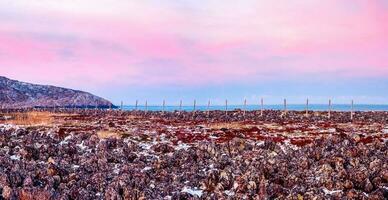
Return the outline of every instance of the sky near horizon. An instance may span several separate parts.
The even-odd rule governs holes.
[[[126,0],[0,0],[0,75],[23,81],[67,87],[89,91],[117,103],[133,104],[136,99],[140,101],[148,100],[152,104],[157,104],[165,98],[169,104],[177,104],[180,99],[190,103],[194,99],[203,104],[209,99],[221,105],[227,97],[232,104],[239,104],[246,97],[251,105],[264,96],[268,103],[281,103],[284,96],[292,103],[303,103],[307,97],[314,103],[325,103],[330,98],[339,103],[348,103],[352,99],[361,103],[388,104],[388,0],[300,0],[296,1],[282,0],[145,0],[138,1]]]

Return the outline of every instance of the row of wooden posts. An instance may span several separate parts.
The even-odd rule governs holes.
[[[353,120],[354,114],[354,102],[355,101],[351,100],[351,107],[350,116],[351,120]],[[328,118],[331,118],[332,105],[332,101],[330,100],[329,99],[328,108]],[[260,113],[260,115],[263,116],[264,106],[264,100],[265,99],[261,98],[260,103],[261,108]],[[305,112],[306,118],[309,114],[309,99],[307,99],[306,102],[306,107]],[[247,101],[245,98],[244,102],[243,111],[243,116],[246,116],[246,111]],[[287,101],[288,100],[284,99],[284,110],[283,114],[287,114]],[[227,116],[228,108],[228,100],[225,100],[225,113]],[[162,111],[164,114],[165,110],[166,102],[167,101],[163,100],[162,107]],[[210,107],[210,101],[209,99],[207,106],[207,115],[209,115]],[[146,99],[145,104],[145,112],[149,111],[148,110],[148,102]],[[196,100],[194,100],[193,105],[193,112],[197,111],[196,110]],[[179,109],[179,111],[182,111],[182,100],[180,100]],[[138,100],[136,100],[135,106],[135,110],[138,110]],[[120,109],[123,110],[123,103],[121,100],[121,105]]]

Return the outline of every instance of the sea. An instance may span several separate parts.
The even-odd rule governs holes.
[[[147,108],[143,105],[137,107],[133,105],[125,105],[122,110],[128,110],[126,111],[135,110],[162,111],[162,110],[167,111],[180,111],[178,110],[187,111],[194,111],[194,105],[188,106],[186,105],[181,107],[177,106],[165,106],[165,107],[157,105],[151,105],[147,106]],[[353,104],[353,110],[356,111],[388,111],[388,105],[382,105],[360,104]],[[250,110],[258,110],[262,109],[260,105],[247,105],[244,109],[244,105],[228,105],[227,110],[229,111],[238,109],[245,110],[243,109]],[[226,106],[216,105],[210,106],[210,107],[202,105],[196,105],[195,110],[199,111],[216,110],[226,110]],[[352,107],[350,104],[331,104],[331,111],[351,111]],[[310,104],[308,109],[314,111],[325,111],[329,110],[329,106],[324,104]],[[302,111],[306,110],[306,105],[298,104],[287,104],[287,110]],[[272,105],[265,105],[262,107],[266,110],[284,110],[284,105],[276,104]]]

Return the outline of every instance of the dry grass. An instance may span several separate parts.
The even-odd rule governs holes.
[[[219,129],[223,128],[234,129],[241,129],[250,128],[255,125],[243,124],[239,122],[232,122],[230,123],[213,123],[208,125],[208,128],[213,129]]]
[[[8,120],[6,120],[6,123],[8,123],[16,125],[26,125],[30,126],[39,125],[52,125],[54,121],[54,118],[52,114],[48,112],[37,112],[33,111],[35,112],[19,113],[13,113],[8,115],[12,117],[12,119]]]
[[[113,138],[120,139],[122,137],[123,133],[119,132],[112,131],[106,130],[101,131],[97,132],[97,136],[101,139]]]

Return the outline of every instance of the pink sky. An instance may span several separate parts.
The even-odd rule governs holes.
[[[69,1],[1,0],[0,5],[0,74],[21,80],[72,87],[80,87],[85,89],[112,86],[118,87],[160,85],[201,86],[205,85],[230,84],[241,82],[253,83],[257,80],[299,79],[314,76],[320,79],[365,78],[388,79],[388,2],[380,0],[327,0],[323,1],[311,0],[290,1],[274,0],[248,0],[242,1],[228,0],[218,1],[214,0],[160,1],[147,0],[141,1],[113,0],[77,0]]]

